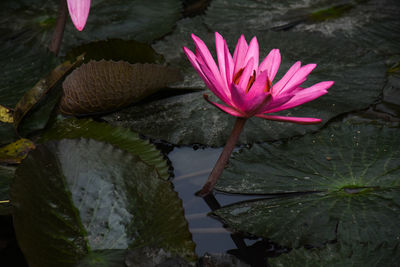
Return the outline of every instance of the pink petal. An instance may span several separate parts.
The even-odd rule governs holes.
[[[282,96],[273,96],[270,101],[264,104],[264,106],[259,109],[261,111],[258,113],[271,113],[270,109],[271,110],[275,110],[275,109],[280,107],[286,103],[294,97],[294,95],[284,95]]]
[[[271,83],[275,77],[280,65],[281,61],[281,57],[279,49],[272,49],[265,59],[263,60],[258,69],[258,73],[265,71],[267,71],[269,79],[270,79]]]
[[[219,104],[210,100],[209,101],[208,95],[204,94],[203,96],[205,99],[205,100],[214,105],[221,110],[233,116],[240,117],[244,117],[243,114],[242,114],[235,109],[234,108],[225,106],[221,104]]]
[[[299,69],[288,81],[282,88],[279,92],[279,94],[283,94],[290,93],[292,89],[295,89],[306,80],[306,78],[310,73],[316,66],[316,64],[307,64]]]
[[[269,93],[265,93],[256,95],[252,97],[245,93],[243,89],[239,87],[232,83],[231,88],[231,93],[233,105],[236,109],[237,110],[242,112],[246,117],[250,117],[257,113],[265,102],[267,102],[271,96]]]
[[[239,81],[238,86],[243,89],[244,93],[245,92],[250,78],[253,74],[254,59],[252,57],[247,63],[243,71]]]
[[[261,114],[255,116],[257,117],[269,120],[285,122],[290,122],[298,124],[308,125],[313,124],[317,124],[321,122],[323,120],[316,118],[296,117],[277,116],[273,115],[259,115]]]
[[[208,66],[201,62],[202,61],[196,60],[199,65],[202,71],[209,81],[212,86],[208,88],[216,95],[216,96],[229,105],[231,101],[230,100],[230,93],[229,88],[226,87],[220,84],[215,78],[213,74],[209,69]]]
[[[273,86],[273,95],[279,95],[281,90],[287,83],[297,71],[300,67],[302,62],[298,61],[296,63],[291,66],[291,67],[283,77]]]
[[[224,46],[225,54],[225,67],[227,84],[229,85],[232,83],[234,68],[234,63],[232,57],[230,53],[227,45],[225,41],[225,48]]]
[[[267,71],[263,71],[265,72],[262,72],[258,75],[256,75],[256,79],[250,89],[247,95],[252,98],[257,96],[258,95],[263,95],[268,93],[265,91],[266,87],[268,74]]]
[[[218,63],[220,74],[225,86],[228,87],[227,79],[226,66],[227,65],[225,62],[225,49],[226,43],[222,36],[217,32],[215,32],[215,36],[216,48]]]
[[[233,59],[234,63],[234,72],[232,73],[236,74],[240,69],[244,67],[246,54],[247,54],[248,46],[248,45],[245,39],[244,35],[241,35],[235,48]]]
[[[268,113],[278,112],[279,111],[289,109],[300,105],[313,100],[327,93],[327,89],[333,85],[335,83],[332,81],[325,81],[316,84],[308,88],[306,88],[300,91],[295,95],[287,102],[281,106],[271,110],[268,110]]]
[[[253,59],[254,65],[252,66],[252,70],[254,70],[257,72],[259,61],[259,46],[256,37],[253,37],[249,45],[244,62],[246,63],[251,59]]]
[[[199,58],[200,57],[201,59],[212,73],[215,79],[221,86],[224,84],[222,79],[218,68],[212,56],[207,47],[202,40],[193,34],[191,35],[196,47],[196,52],[200,55],[196,56]]]
[[[90,0],[67,0],[68,8],[71,19],[73,23],[77,30],[82,31],[85,26],[89,14],[90,6]]]

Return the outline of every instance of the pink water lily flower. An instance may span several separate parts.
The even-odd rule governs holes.
[[[90,0],[67,0],[68,8],[71,19],[77,30],[82,31],[85,26],[89,14],[90,6]]]
[[[334,81],[324,81],[307,88],[300,87],[310,73],[316,66],[316,64],[309,64],[302,66],[300,61],[296,62],[278,82],[274,83],[274,79],[281,62],[281,57],[279,49],[273,49],[259,65],[259,46],[255,36],[248,45],[243,34],[239,39],[232,57],[228,49],[226,42],[220,34],[216,32],[215,37],[218,67],[207,47],[201,39],[192,34],[192,38],[196,47],[196,55],[186,47],[182,47],[189,60],[207,86],[225,105],[213,102],[205,95],[206,100],[225,112],[237,117],[248,118],[254,116],[270,120],[290,122],[301,124],[314,124],[322,121],[316,118],[287,117],[267,114],[292,108],[313,100],[327,93],[327,89],[333,85]]]

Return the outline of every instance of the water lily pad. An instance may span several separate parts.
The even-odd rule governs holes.
[[[79,46],[74,48],[67,53],[67,58],[75,58],[81,54],[85,54],[85,63],[87,63],[91,60],[95,60],[98,61],[103,59],[106,60],[120,61],[121,60],[131,63],[163,63],[163,56],[155,52],[153,48],[150,45],[132,40],[112,39],[108,39],[106,40],[96,41]]]
[[[125,258],[126,250],[112,249],[108,250],[102,250],[92,251],[81,260],[80,260],[76,266],[79,267],[126,267],[125,263]]]
[[[64,54],[68,49],[77,45],[91,41],[102,40],[109,38],[115,38],[134,39],[143,42],[149,43],[156,39],[161,37],[172,30],[176,22],[181,16],[182,3],[178,0],[156,0],[151,2],[143,0],[100,0],[92,2],[89,16],[84,30],[80,32],[75,29],[68,17],[60,54]],[[54,28],[57,16],[58,2],[42,0],[34,1],[16,0],[13,4],[1,3],[0,8],[0,24],[4,28],[13,30],[10,39],[19,37],[19,40],[26,43],[31,42],[41,43],[44,48],[49,44]]]
[[[400,185],[398,177],[400,173],[400,140],[398,136],[399,128],[390,128],[367,125],[335,124],[318,133],[280,144],[256,144],[250,149],[245,149],[234,155],[218,182],[217,189],[229,193],[264,194],[298,192],[335,191],[347,187],[389,188]]]
[[[308,126],[262,120],[258,118],[252,118],[247,122],[239,140],[240,143],[249,143],[286,138],[311,132],[320,128],[330,119],[343,113],[368,107],[378,99],[385,82],[385,67],[380,57],[373,53],[353,45],[343,37],[325,37],[317,33],[258,32],[261,53],[263,57],[270,49],[279,47],[283,56],[282,63],[278,76],[282,76],[296,60],[300,60],[305,63],[318,62],[318,67],[310,76],[305,86],[321,81],[328,80],[335,80],[335,85],[330,89],[328,94],[310,103],[279,113],[285,115],[323,118],[323,124]],[[223,146],[233,126],[234,119],[204,101],[201,92],[182,96],[168,98],[143,105],[138,105],[111,115],[104,119],[119,125],[129,127],[151,138],[162,139],[175,144],[186,144],[199,143],[212,146]],[[177,30],[175,34],[185,36],[190,43],[190,30],[196,33],[195,24],[190,24]],[[231,31],[225,33],[231,48],[235,43],[234,38],[239,38],[239,33]],[[212,48],[213,34],[200,35]],[[158,45],[157,51],[162,51],[161,47],[177,46],[167,39],[163,44]],[[180,62],[179,58],[167,58],[167,61]],[[192,83],[198,84],[199,78]],[[338,48],[337,43],[343,44]],[[249,32],[248,38],[253,35]],[[180,53],[183,60],[184,55]],[[191,74],[184,73],[190,77]]]
[[[18,139],[18,137],[16,136],[13,124],[9,123],[4,123],[0,122],[0,145],[4,145],[12,142]]]
[[[31,150],[35,149],[35,145],[31,140],[23,138],[22,138],[17,141],[0,148],[0,163],[15,164],[19,164],[22,160],[26,158],[28,154]]]
[[[80,140],[63,140],[39,145],[23,162],[17,170],[16,177],[11,189],[11,198],[14,208],[14,224],[18,241],[25,256],[31,266],[69,266],[85,257],[89,250],[124,249],[131,247],[153,246],[162,248],[174,255],[178,255],[190,261],[195,260],[194,247],[185,219],[181,201],[173,190],[170,183],[161,179],[154,168],[149,166],[131,154],[107,144],[92,140],[82,139]]]
[[[40,142],[44,142],[54,140],[84,138],[90,138],[95,140],[109,143],[119,148],[129,152],[137,156],[147,164],[155,167],[160,176],[164,179],[168,179],[169,176],[168,165],[166,161],[161,154],[159,150],[153,145],[146,140],[141,139],[138,134],[122,127],[114,127],[106,123],[101,123],[88,119],[82,119],[68,118],[70,119],[58,120],[49,128],[45,132],[41,134]]]
[[[13,180],[16,167],[14,166],[4,166],[0,165],[0,215],[6,215],[11,214],[11,205],[9,195],[9,190],[10,184]]]
[[[14,107],[26,91],[30,90],[38,81],[42,77],[48,74],[57,64],[57,60],[54,55],[53,55],[44,48],[36,46],[32,47],[25,46],[11,41],[7,42],[0,42],[0,49],[2,52],[0,58],[0,70],[2,74],[0,77],[0,104],[9,107]]]
[[[63,86],[63,95],[60,105],[60,109],[63,114],[72,115],[83,115],[97,113],[103,113],[118,109],[127,106],[144,98],[152,94],[171,83],[181,80],[179,71],[170,67],[154,64],[132,64],[122,61],[118,62],[101,60],[102,61],[91,61],[87,64],[84,64],[65,79]]]
[[[360,242],[373,242],[377,244],[386,242],[392,246],[400,241],[400,232],[395,225],[400,218],[399,210],[400,206],[400,148],[397,128],[391,128],[363,125],[334,125],[314,135],[307,135],[299,139],[272,145],[258,144],[235,155],[218,183],[218,189],[228,192],[266,194],[273,193],[310,192],[290,197],[260,200],[235,204],[221,209],[215,212],[230,227],[235,230],[272,239],[280,244],[291,247],[306,245],[319,246],[325,242],[336,240],[342,243],[353,244]]]
[[[384,245],[376,247],[373,247],[360,244],[353,246],[345,246],[338,244],[329,244],[325,247],[321,248],[306,249],[302,248],[292,250],[289,254],[284,254],[278,257],[269,259],[270,266],[273,267],[300,266],[309,267],[313,266],[328,267],[359,266],[396,266],[400,259],[399,245],[394,248],[388,248]]]

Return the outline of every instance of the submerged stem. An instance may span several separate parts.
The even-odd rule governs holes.
[[[51,42],[48,49],[56,55],[58,55],[63,37],[68,11],[67,10],[67,1],[65,0],[60,0],[58,12],[58,15],[55,28],[53,34]]]
[[[213,189],[218,179],[221,175],[226,165],[235,146],[238,140],[247,119],[245,118],[237,118],[233,129],[220,156],[202,189],[196,193],[197,196],[204,197],[208,195]]]

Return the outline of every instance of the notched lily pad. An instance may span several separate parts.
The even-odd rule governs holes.
[[[0,148],[0,163],[15,164],[19,164],[22,160],[26,158],[28,154],[31,150],[35,149],[35,145],[32,141],[28,139],[23,138],[13,143],[12,143]]]
[[[23,162],[17,170],[15,180],[11,190],[11,198],[14,208],[14,224],[18,241],[30,266],[69,266],[83,259],[89,251],[115,249],[126,249],[130,247],[155,246],[191,261],[195,260],[194,247],[182,207],[182,203],[168,181],[163,181],[153,167],[149,166],[131,154],[107,144],[89,139],[73,140],[64,139],[59,142],[50,142],[39,146]]]
[[[181,78],[178,70],[165,66],[153,64],[131,64],[122,61],[118,62],[100,60],[102,61],[92,61],[83,65],[66,78],[63,84],[63,90],[64,94],[61,100],[60,109],[63,114],[70,115],[84,115],[96,113],[103,113],[118,109],[127,106],[144,98],[154,93],[164,87],[173,82],[179,81]]]
[[[232,193],[255,193],[261,194],[299,192],[309,192],[290,197],[250,201],[231,205],[215,212],[228,226],[235,230],[271,239],[275,242],[290,247],[298,247],[304,245],[320,246],[326,242],[336,240],[343,244],[370,243],[379,244],[385,242],[392,247],[400,241],[400,230],[395,226],[400,218],[400,179],[400,140],[398,136],[399,128],[390,128],[367,125],[358,125],[336,124],[318,133],[279,144],[258,144],[235,155],[218,183],[217,189]]]

